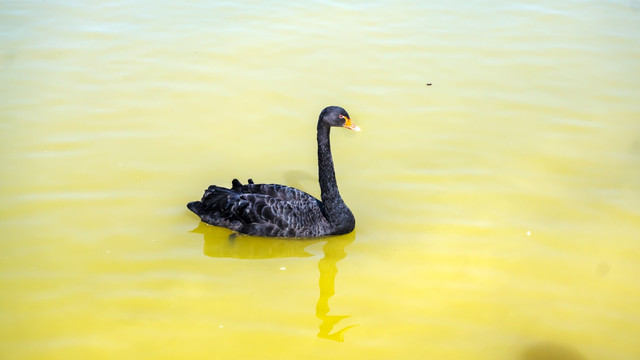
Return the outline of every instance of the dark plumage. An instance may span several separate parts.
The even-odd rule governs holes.
[[[331,106],[324,109],[319,116],[317,127],[319,183],[321,191],[321,201],[300,190],[282,185],[272,184],[255,184],[250,178],[247,185],[242,185],[237,179],[233,179],[231,189],[213,185],[208,188],[200,201],[191,202],[186,206],[201,218],[203,222],[217,226],[225,227],[237,232],[251,235],[275,237],[310,237],[345,234],[351,232],[355,226],[355,218],[340,196],[335,176],[330,146],[330,126],[343,127],[357,131],[361,130],[352,123],[347,112],[339,106]]]

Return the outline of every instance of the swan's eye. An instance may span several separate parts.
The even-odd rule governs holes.
[[[343,115],[339,115],[339,118],[344,119],[345,117]]]

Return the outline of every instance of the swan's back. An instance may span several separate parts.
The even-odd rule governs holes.
[[[240,233],[258,236],[281,237],[314,237],[334,234],[331,226],[324,213],[322,202],[310,195],[298,189],[276,184],[254,184],[251,179],[245,186],[234,178],[231,189],[212,185],[206,190],[201,201],[195,201],[188,204],[188,208],[200,217],[202,221],[212,225],[225,227]]]

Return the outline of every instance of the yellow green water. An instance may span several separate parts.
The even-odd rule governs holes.
[[[640,4],[636,1],[485,2],[373,1],[175,2],[5,1],[0,4],[0,355],[1,359],[85,358],[298,359],[452,359],[583,360],[640,358],[640,47]],[[229,231],[200,224],[184,205],[200,197],[208,184],[229,184],[234,177],[296,186],[317,196],[314,122],[325,105],[343,105],[363,132],[332,131],[332,144],[341,193],[357,218],[356,232],[337,238],[295,241],[240,237],[229,240]]]

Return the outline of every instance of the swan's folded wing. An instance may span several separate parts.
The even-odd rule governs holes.
[[[301,200],[295,201],[290,201],[264,194],[247,193],[239,196],[237,201],[232,210],[236,218],[247,226],[253,228],[259,227],[270,230],[261,230],[267,231],[273,236],[313,236],[320,233],[323,229],[329,225],[322,213],[321,204],[314,198],[308,195]]]
[[[308,201],[312,199],[318,201],[314,197],[305,192],[295,188],[277,184],[254,184],[250,178],[247,185],[243,185],[235,178],[232,183],[232,190],[239,193],[250,194],[263,194],[268,195],[271,197],[289,201]]]
[[[308,197],[300,201],[295,201],[287,200],[267,194],[257,193],[247,193],[239,195],[234,205],[232,210],[242,221],[247,223],[254,222],[269,222],[273,223],[280,222],[285,222],[279,225],[286,226],[292,220],[294,215],[302,215],[306,211],[310,211],[317,205],[315,199]]]
[[[330,231],[330,225],[325,215],[322,202],[302,191],[281,185],[261,184],[254,184],[250,181],[248,185],[243,185],[234,179],[233,187],[229,189],[211,185],[205,192],[201,201],[189,205],[189,207],[207,223],[228,228],[242,233],[267,236],[306,237],[325,235]]]

